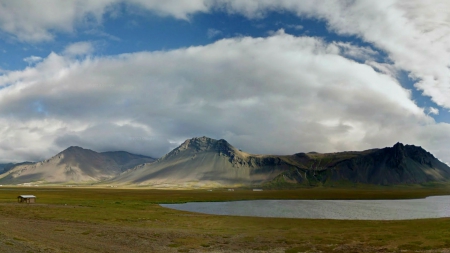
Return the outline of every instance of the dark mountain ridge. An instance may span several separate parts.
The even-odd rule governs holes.
[[[305,173],[303,177],[291,169],[281,174],[287,181],[302,182],[324,183],[334,181],[347,181],[356,183],[373,184],[417,184],[434,181],[446,181],[450,179],[450,167],[440,161],[427,151],[420,147],[412,145],[405,145],[398,143],[392,147],[388,147],[380,149],[374,149],[358,152],[346,152],[323,154],[296,154],[297,157],[302,157],[302,165],[300,169]]]

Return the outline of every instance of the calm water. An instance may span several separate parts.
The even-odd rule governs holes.
[[[401,200],[261,200],[245,201],[223,202],[194,202],[182,204],[161,204],[161,206],[174,209],[186,211],[220,215],[252,216],[263,217],[307,218],[312,219],[341,219],[364,220],[393,220],[416,219],[431,218],[450,217],[450,196],[434,196],[423,199]]]

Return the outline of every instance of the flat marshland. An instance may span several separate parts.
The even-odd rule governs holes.
[[[282,190],[265,190],[261,192],[254,192],[250,189],[236,189],[230,192],[226,189],[202,190],[169,190],[71,187],[0,187],[0,252],[375,252],[450,252],[450,218],[397,221],[360,221],[271,218],[221,216],[184,212],[160,207],[159,203],[176,203],[196,201],[221,201],[263,199],[389,199],[420,198],[436,195],[450,195],[450,188],[447,184],[429,187],[417,186],[385,187],[357,187],[329,188],[323,187]],[[37,196],[37,204],[18,204],[16,197],[22,194],[32,194]]]

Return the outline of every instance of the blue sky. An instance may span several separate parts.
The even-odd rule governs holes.
[[[386,1],[380,4],[369,1],[331,1],[321,5],[315,1],[199,0],[192,1],[106,0],[92,3],[82,0],[61,2],[49,0],[37,4],[27,0],[13,2],[4,0],[0,8],[0,70],[0,161],[40,160],[55,154],[68,146],[77,145],[99,151],[122,150],[158,157],[180,144],[184,139],[203,135],[226,139],[232,144],[252,153],[270,153],[287,154],[306,151],[332,152],[390,146],[398,141],[422,146],[444,161],[449,162],[450,118],[450,29],[446,4],[436,0],[425,5],[420,1]]]

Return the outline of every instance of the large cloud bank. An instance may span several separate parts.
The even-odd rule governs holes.
[[[273,36],[266,38],[243,38],[222,40],[210,45],[163,52],[143,52],[112,57],[87,57],[80,60],[69,55],[52,53],[33,67],[4,74],[0,80],[0,108],[2,153],[10,153],[10,157],[20,157],[22,153],[55,152],[70,145],[80,145],[98,150],[125,149],[133,152],[159,156],[186,138],[203,135],[225,138],[238,147],[254,153],[289,153],[314,150],[329,151],[360,149],[390,145],[395,141],[424,144],[438,152],[443,152],[449,125],[436,123],[411,101],[410,93],[389,75],[377,72],[371,67],[343,57],[351,45],[328,44],[316,38],[290,36],[280,31]],[[426,134],[433,129],[434,140]],[[353,46],[354,51],[366,52]]]
[[[262,18],[269,11],[290,11],[300,16],[324,20],[333,31],[339,34],[355,35],[386,53],[389,58],[387,62],[375,62],[371,49],[338,42],[326,43],[317,38],[295,37],[281,31],[268,38],[239,38],[222,40],[210,45],[163,52],[144,52],[106,57],[89,56],[94,48],[88,43],[72,44],[63,52],[56,52],[43,59],[33,60],[35,64],[21,71],[5,72],[0,78],[0,146],[1,160],[36,160],[53,154],[70,145],[78,145],[101,151],[119,149],[155,156],[160,156],[186,138],[202,135],[226,139],[243,150],[255,153],[290,153],[304,151],[327,151],[354,150],[391,145],[398,141],[421,145],[449,163],[450,124],[437,123],[412,101],[410,92],[401,87],[395,75],[397,70],[404,70],[417,80],[416,86],[440,106],[450,109],[450,38],[449,17],[450,3],[442,1],[336,1],[318,5],[316,1],[281,0],[277,1],[236,0],[154,1],[131,0],[71,1],[0,1],[0,29],[14,40],[40,42],[54,39],[57,32],[76,33],[77,28],[101,25],[104,15],[113,15],[119,3],[140,7],[159,14],[187,20],[198,12],[224,11],[241,14],[253,19]]]
[[[42,41],[54,39],[53,31],[64,32],[74,32],[77,26],[83,27],[101,24],[104,15],[114,15],[120,3],[130,6],[139,7],[161,15],[167,15],[182,19],[186,19],[198,12],[209,12],[218,10],[241,14],[251,18],[260,18],[270,11],[290,11],[302,17],[318,18],[326,21],[330,29],[340,34],[355,35],[383,50],[387,53],[393,66],[411,73],[411,77],[417,80],[416,87],[432,98],[434,102],[443,107],[450,108],[450,2],[443,0],[432,0],[428,1],[414,0],[396,0],[374,1],[369,0],[353,1],[329,1],[322,3],[312,0],[299,1],[293,0],[272,1],[268,0],[169,0],[165,1],[153,0],[100,0],[96,1],[80,0],[69,0],[65,1],[51,0],[36,1],[30,0],[16,1],[2,0],[0,6],[0,29],[19,40],[26,41]]]

